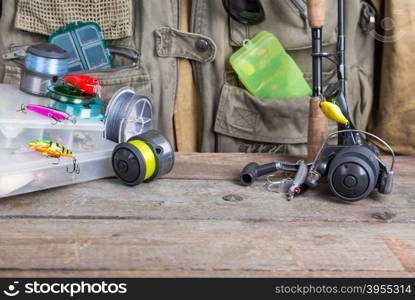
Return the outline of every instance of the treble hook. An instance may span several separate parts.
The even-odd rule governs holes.
[[[15,112],[21,112],[26,113],[27,112],[24,104],[21,104],[21,108]]]
[[[282,193],[287,193],[290,187],[293,183],[293,179],[288,177],[284,179],[277,180],[273,180],[274,177],[280,177],[274,174],[275,175],[270,175],[267,177],[267,181],[265,184],[266,189],[271,192]]]
[[[74,174],[74,173],[78,175],[79,173],[80,175],[80,169],[79,164],[78,164],[76,159],[74,157],[73,162],[73,167],[71,171],[70,172],[68,166],[67,168],[67,172],[70,174]]]

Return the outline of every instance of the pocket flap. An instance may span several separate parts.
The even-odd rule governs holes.
[[[308,97],[284,99],[259,99],[254,97],[243,89],[225,84],[222,90],[220,101],[215,124],[215,132],[226,135],[242,139],[266,143],[307,143],[307,134],[309,101]]]
[[[217,47],[214,41],[210,38],[199,34],[180,31],[169,27],[161,27],[155,31],[156,39],[156,52],[159,57],[175,57],[193,60],[204,63],[212,62],[216,56],[216,51]]]

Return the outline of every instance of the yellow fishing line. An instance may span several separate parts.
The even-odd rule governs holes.
[[[144,179],[145,180],[149,179],[152,175],[153,176],[156,170],[156,164],[157,166],[156,158],[151,148],[145,142],[138,140],[133,140],[128,142],[133,145],[142,153],[146,166],[146,173]]]

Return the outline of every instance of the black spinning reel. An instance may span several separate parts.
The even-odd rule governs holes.
[[[331,190],[336,196],[345,201],[358,201],[368,197],[376,188],[380,194],[388,194],[392,193],[395,156],[394,152],[388,144],[378,137],[372,134],[358,130],[343,130],[330,135],[322,147],[314,162],[311,164],[308,175],[304,183],[308,187],[312,188],[317,186],[317,182],[323,177],[327,177],[328,183]],[[327,145],[328,140],[336,135],[350,132],[364,134],[370,136],[386,146],[392,155],[392,162],[390,168],[381,160],[378,148],[372,144],[344,146],[342,145]]]
[[[306,164],[302,161],[295,164],[277,162],[261,166],[254,163],[250,163],[243,169],[240,179],[242,185],[247,186],[253,184],[257,177],[272,173],[278,171],[282,171],[295,174],[294,179],[289,181],[281,182],[283,184],[289,183],[287,198],[290,200],[307,188],[316,188],[319,181],[323,178],[327,178],[329,186],[334,195],[345,201],[352,202],[361,200],[367,197],[376,189],[383,194],[391,194],[393,186],[393,171],[395,160],[395,154],[391,147],[384,141],[378,137],[370,133],[358,130],[343,130],[329,135],[312,164]],[[366,143],[362,145],[327,145],[330,139],[340,134],[345,133],[357,133],[366,135],[371,137],[385,145],[392,155],[392,162],[390,167],[385,164],[380,158],[380,154],[378,148],[372,144]],[[308,171],[303,171],[306,165]]]

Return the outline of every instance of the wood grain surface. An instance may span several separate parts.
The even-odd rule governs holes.
[[[354,204],[345,204],[330,195],[327,186],[323,185],[316,190],[310,190],[288,203],[282,195],[265,191],[263,180],[248,188],[237,185],[238,174],[245,164],[252,161],[264,163],[287,158],[264,154],[206,154],[182,153],[177,155],[174,171],[162,179],[133,188],[124,186],[116,179],[107,179],[0,200],[0,277],[34,277],[206,277],[332,277],[415,277],[415,189],[413,185],[415,157],[399,157],[396,168],[395,190],[392,195],[386,196],[375,193],[367,199]],[[236,195],[243,199],[236,202],[224,201],[226,195]]]

